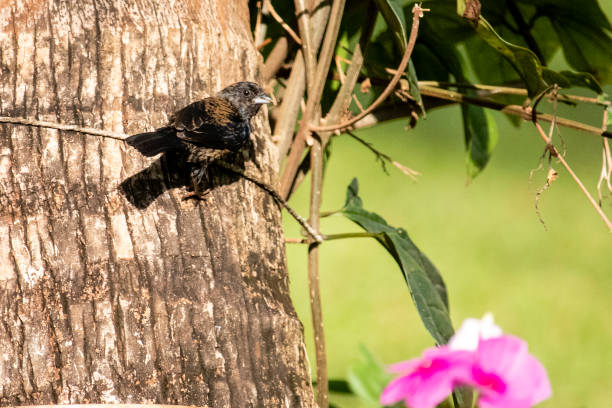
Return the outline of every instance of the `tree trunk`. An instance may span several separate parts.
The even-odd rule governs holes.
[[[148,161],[120,141],[70,132],[3,124],[0,135],[0,405],[20,404],[144,402],[222,407],[314,406],[301,325],[289,299],[280,209],[267,194],[249,182],[217,169],[212,182],[215,187],[202,202],[181,201],[185,191],[180,165],[172,156]],[[80,125],[130,134],[164,125],[166,114],[238,80],[258,80],[261,61],[252,43],[247,1],[18,0],[0,3],[0,114]],[[262,180],[276,186],[275,153],[264,112],[255,117],[251,147],[231,159]]]

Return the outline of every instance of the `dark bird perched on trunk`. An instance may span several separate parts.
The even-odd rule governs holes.
[[[238,82],[225,88],[216,95],[193,103],[174,113],[170,118],[169,123],[153,132],[142,133],[128,137],[125,141],[145,156],[153,156],[163,152],[176,151],[185,153],[187,162],[191,167],[191,174],[194,190],[194,195],[200,196],[199,185],[203,177],[207,177],[206,168],[210,162],[229,152],[237,152],[249,139],[251,129],[250,120],[258,111],[263,104],[271,103],[272,99],[256,84],[251,82]]]

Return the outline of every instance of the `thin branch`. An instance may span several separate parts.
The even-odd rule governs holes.
[[[302,238],[286,238],[285,241],[286,244],[308,244],[309,242],[309,240]]]
[[[48,128],[66,131],[72,131],[84,134],[87,134],[109,138],[123,141],[128,135],[121,133],[119,133],[74,125],[70,125],[44,121],[33,120],[24,118],[0,116],[0,123],[9,123],[30,126]]]
[[[420,89],[420,94],[459,103],[466,103],[484,107],[500,111],[509,114],[517,116],[526,121],[532,121],[532,112],[531,108],[526,108],[516,105],[509,105],[505,104],[485,98],[481,98],[452,91],[423,85]],[[604,130],[600,128],[563,118],[557,116],[556,121],[557,125],[580,130],[601,136],[612,138],[612,133]],[[536,112],[535,114],[538,120],[551,123],[553,119],[552,115]]]
[[[405,71],[414,47],[418,33],[419,23],[424,11],[428,11],[427,9],[423,9],[416,3],[413,8],[413,22],[408,44],[396,73],[385,89],[373,103],[364,111],[347,121],[339,124],[324,126],[317,126],[311,125],[311,130],[318,132],[327,132],[346,129],[366,116],[375,109],[390,96]]]
[[[258,0],[256,3],[257,12],[254,33],[254,40],[255,44],[261,44],[259,40],[260,40],[261,33],[262,11],[262,4],[261,0]],[[258,48],[259,50],[259,45]]]
[[[342,67],[339,55],[334,58],[335,66],[336,64],[336,69],[338,73],[340,82],[342,84],[344,84],[345,80],[345,74],[342,68]]]
[[[0,117],[0,123],[9,123],[21,125],[48,128],[66,131],[72,131],[87,135],[91,135],[123,141],[129,136],[125,134],[84,127],[73,125],[67,125],[50,122],[31,120],[23,118],[5,117]],[[315,229],[309,225],[307,221],[294,210],[287,203],[273,187],[246,174],[240,169],[224,161],[219,160],[214,162],[224,168],[235,173],[257,185],[272,196],[281,206],[285,208],[316,242],[323,242],[323,237],[315,231]]]
[[[295,31],[288,25],[276,11],[272,4],[270,0],[264,0],[268,8],[271,15],[293,39],[297,44],[302,45],[302,41]]]
[[[612,224],[595,200],[593,198],[581,181],[563,157],[558,151],[554,145],[550,144],[550,140],[544,131],[539,123],[536,120],[534,123],[542,139],[546,142],[548,147],[550,151],[559,161],[568,172],[593,206],[602,219],[606,225],[609,231],[612,232]]]
[[[490,95],[500,94],[509,95],[528,96],[527,90],[525,88],[491,85],[462,83],[438,81],[418,81],[419,88],[425,86],[440,88],[451,88],[483,90],[488,91]],[[560,99],[567,99],[571,101],[593,104],[603,106],[610,106],[611,102],[606,100],[570,94],[559,94]],[[483,97],[487,95],[479,95]]]
[[[601,185],[605,179],[607,186],[609,192],[612,192],[611,178],[612,172],[612,155],[611,153],[608,139],[603,139],[602,154],[602,167],[599,180],[598,179],[597,187],[599,203],[600,207],[602,206],[602,196]],[[604,108],[602,116],[602,130],[605,130],[607,127],[608,116],[608,112],[606,108]]]
[[[321,114],[320,102],[338,36],[340,24],[344,9],[345,0],[334,0],[332,6],[322,47],[317,65],[313,84],[308,83],[308,97],[307,104],[296,140],[304,150],[304,143],[310,138],[310,132],[308,128],[310,121],[319,119]],[[308,252],[308,271],[311,309],[312,315],[316,356],[317,396],[317,403],[320,408],[325,408],[329,407],[327,364],[319,278],[319,242],[314,242],[309,245]],[[322,182],[323,174],[322,155],[323,145],[320,139],[314,139],[312,143],[310,157],[311,169],[310,222],[318,231],[320,223],[320,212],[322,193]],[[288,173],[285,170],[284,176]]]
[[[263,84],[265,85],[275,76],[278,71],[282,66],[288,54],[288,43],[287,38],[283,36],[278,39],[272,50],[266,59],[262,72]]]
[[[252,182],[272,196],[278,204],[285,208],[290,214],[304,229],[312,238],[315,242],[319,243],[323,241],[324,237],[318,233],[315,229],[288,204],[273,187],[265,183],[246,174],[240,169],[233,165],[224,161],[218,160],[214,163]]]
[[[306,87],[306,72],[305,59],[303,50],[298,50],[294,59],[293,66],[287,84],[279,110],[279,119],[276,124],[273,136],[278,145],[278,149],[279,165],[285,158],[293,140],[295,126],[300,108],[300,102],[303,98]],[[327,19],[329,15],[330,7],[322,0],[318,0],[314,5],[315,11],[312,17],[313,32],[312,35],[313,46],[318,48],[323,37]]]
[[[263,42],[256,46],[257,50],[259,51],[272,42],[272,39],[270,38],[266,38]]]
[[[278,109],[279,113],[277,122],[274,129],[273,138],[277,143],[279,158],[279,165],[284,160],[293,139],[295,124],[299,114],[300,108],[300,102],[304,95],[306,87],[305,74],[305,64],[302,50],[298,50],[295,57],[293,65],[281,103]]]
[[[320,101],[333,55],[340,25],[342,15],[344,8],[345,0],[334,0],[329,17],[321,51],[314,78],[312,79],[313,83],[308,82],[310,79],[308,72],[308,64],[306,64],[306,72],[308,87],[308,97],[305,109],[300,122],[297,134],[292,144],[291,151],[281,178],[281,186],[280,190],[281,194],[285,199],[288,198],[291,188],[305,149],[307,142],[311,136],[309,126],[311,122],[320,120],[321,111]],[[296,5],[302,1],[304,0],[296,0]]]
[[[383,233],[361,232],[352,232],[348,233],[342,233],[336,234],[324,235],[324,241],[352,238],[376,238],[381,237],[385,234]]]
[[[294,0],[295,11],[297,18],[300,37],[302,41],[301,46],[303,51],[304,57],[306,76],[306,87],[309,91],[313,85],[316,68],[316,50],[319,48],[313,44],[312,35],[312,30],[313,26],[310,20],[310,11],[306,3],[308,0]]]
[[[310,294],[310,301],[313,325],[316,360],[317,394],[317,402],[319,407],[326,408],[329,406],[327,366],[325,340],[320,289],[319,268],[319,246],[320,242],[312,242],[308,248],[308,275]],[[309,220],[312,226],[318,230],[320,226],[320,210],[322,195],[322,180],[323,176],[322,161],[322,147],[320,139],[316,138],[313,142],[310,153],[311,169],[310,219]]]
[[[376,238],[383,237],[384,233],[358,232],[351,232],[347,233],[342,233],[326,235],[322,235],[325,241],[358,238]],[[301,238],[286,238],[284,243],[295,244],[307,244],[311,242],[307,239]],[[323,212],[321,215],[323,216]]]
[[[346,133],[353,138],[358,141],[374,153],[377,159],[380,160],[383,166],[383,169],[386,173],[385,161],[390,163],[412,179],[416,181],[416,176],[422,175],[421,173],[405,166],[394,160],[388,155],[378,150],[372,146],[372,144],[367,142],[348,130]]]

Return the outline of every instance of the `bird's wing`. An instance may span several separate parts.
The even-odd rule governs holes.
[[[223,149],[232,144],[232,133],[236,131],[242,124],[243,120],[237,108],[224,98],[214,97],[210,97],[205,99],[195,102],[176,112],[171,118],[171,125],[176,129],[178,138],[185,141],[201,146],[216,149]]]

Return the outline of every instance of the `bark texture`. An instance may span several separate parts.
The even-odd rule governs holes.
[[[0,406],[13,404],[146,402],[221,407],[314,406],[301,327],[289,298],[280,210],[271,197],[247,181],[220,171],[214,177],[215,189],[200,203],[180,201],[184,191],[172,157],[147,161],[120,141],[32,127],[2,125],[0,132]],[[84,0],[0,1],[0,114],[60,122],[130,133],[153,129],[166,121],[166,114],[239,80],[258,80],[261,62],[252,42],[247,1]],[[254,121],[253,146],[232,159],[263,180],[276,186],[275,155],[264,111]]]

